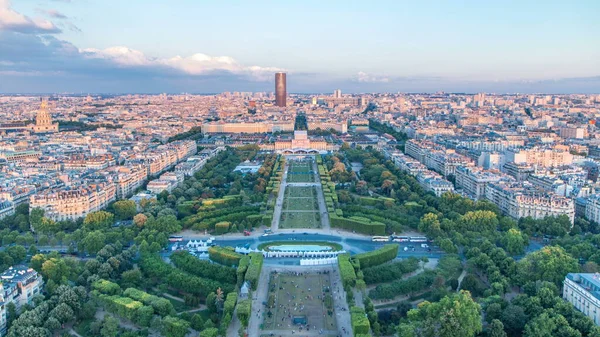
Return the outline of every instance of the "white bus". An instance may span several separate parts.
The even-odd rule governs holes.
[[[170,241],[168,242],[181,242],[183,241],[183,237],[181,236],[171,235],[173,236],[170,236],[168,240]]]
[[[410,240],[408,241],[416,243],[423,242],[428,242],[428,239],[425,237],[410,237]]]
[[[385,242],[390,241],[390,238],[387,236],[373,236],[372,239],[373,242]]]
[[[395,242],[409,242],[410,238],[407,236],[393,236],[392,241]]]

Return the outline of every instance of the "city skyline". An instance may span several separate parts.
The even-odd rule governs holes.
[[[330,2],[326,4],[257,2],[235,5],[181,0],[172,4],[132,1],[125,4],[108,1],[0,1],[0,50],[0,93],[48,93],[52,92],[91,93],[211,93],[227,91],[273,91],[273,73],[284,71],[290,76],[289,93],[328,92],[338,88],[347,93],[376,92],[446,92],[549,93],[597,93],[600,89],[600,47],[592,41],[600,30],[593,16],[600,9],[597,2],[579,1],[566,7],[561,2],[550,2],[540,6],[534,2],[500,2],[455,4],[438,2],[429,5],[404,2],[383,2],[377,7],[358,2]]]

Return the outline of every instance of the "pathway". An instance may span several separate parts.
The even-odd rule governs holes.
[[[323,190],[320,179],[318,168],[315,159],[312,163],[313,165],[313,169],[315,176],[315,180],[318,184],[316,186],[317,194],[317,198],[319,206],[319,211],[321,215],[321,226],[323,230],[327,231],[331,230],[328,212],[324,198]]]
[[[283,202],[285,194],[285,190],[286,188],[289,165],[288,161],[286,160],[285,164],[283,169],[284,171],[281,182],[278,195],[275,201],[274,211],[271,226],[271,231],[277,231],[279,228],[279,222],[281,215]]]

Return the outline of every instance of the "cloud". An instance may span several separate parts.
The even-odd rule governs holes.
[[[37,9],[37,11],[49,17],[59,19],[68,19],[68,17],[62,13],[55,9]]]
[[[363,83],[387,83],[391,80],[387,77],[378,76],[370,74],[360,71],[357,75],[356,81]]]
[[[62,31],[50,21],[38,18],[31,18],[17,12],[12,9],[11,4],[9,0],[0,0],[0,31],[12,31],[27,34],[48,34],[59,33]]]
[[[101,59],[109,61],[120,67],[147,67],[164,68],[177,71],[184,74],[194,76],[198,76],[223,72],[227,72],[236,75],[244,76],[251,80],[260,81],[271,80],[274,72],[282,71],[282,69],[273,67],[244,66],[230,56],[211,56],[201,53],[197,53],[187,57],[177,56],[169,58],[157,58],[149,57],[140,51],[134,50],[123,46],[106,48],[102,50],[90,48],[79,50],[87,59]]]

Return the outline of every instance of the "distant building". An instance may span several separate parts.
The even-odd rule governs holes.
[[[600,274],[596,273],[570,273],[565,277],[563,289],[563,299],[572,304],[576,309],[584,314],[594,321],[594,324],[600,325]]]
[[[115,184],[111,183],[99,183],[95,184],[86,184],[76,188],[65,190],[54,191],[50,190],[30,196],[30,210],[37,208],[42,208],[45,212],[45,216],[56,221],[60,221],[69,219],[74,220],[83,217],[92,212],[101,210],[107,207],[109,203],[116,200],[116,191]]]
[[[43,100],[41,104],[40,108],[37,113],[35,123],[32,128],[34,133],[47,133],[58,132],[58,123],[53,123],[49,111],[48,113],[48,108],[47,101]]]
[[[308,138],[307,131],[294,131],[294,138],[292,139],[279,138],[275,143],[274,150],[283,153],[297,154],[316,153],[325,153],[329,151],[337,150],[337,145],[332,144],[328,144],[326,140],[320,137]]]
[[[551,192],[540,193],[532,188],[530,183],[527,188],[523,183],[514,182],[503,180],[496,182],[490,182],[486,185],[485,196],[488,200],[497,205],[503,213],[517,220],[524,217],[531,217],[534,219],[542,219],[548,216],[555,216],[566,215],[572,224],[574,222],[575,212],[575,205],[573,199],[559,196]]]
[[[281,107],[286,107],[287,88],[286,83],[286,73],[280,72],[279,72],[275,74],[275,84],[276,106]]]

